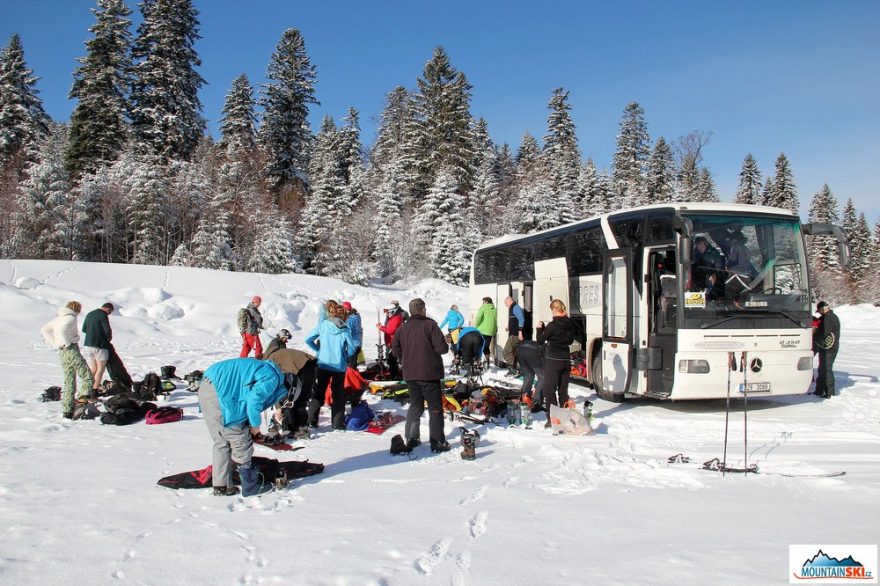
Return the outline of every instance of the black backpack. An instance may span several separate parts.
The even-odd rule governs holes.
[[[113,425],[126,425],[134,423],[144,418],[147,411],[156,408],[155,404],[148,402],[143,402],[136,399],[133,395],[127,394],[118,394],[105,401],[104,405],[107,411],[100,416],[102,424]]]
[[[162,393],[162,385],[160,377],[155,372],[149,372],[140,383],[133,383],[136,398],[143,401],[155,401],[158,395]]]
[[[60,401],[62,391],[61,387],[57,386],[51,386],[45,389],[40,398],[40,402],[45,402]]]

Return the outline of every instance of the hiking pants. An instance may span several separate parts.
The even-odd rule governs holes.
[[[92,392],[94,381],[92,373],[80,352],[78,344],[71,344],[58,350],[64,378],[62,398],[62,413],[73,413],[75,404],[74,396],[78,375],[79,377],[79,391],[75,398],[89,397]]]
[[[544,401],[549,413],[549,405],[555,405],[562,406],[569,400],[568,389],[570,374],[570,359],[556,359],[547,357],[545,360],[544,371],[545,377],[542,387],[544,395]]]
[[[243,342],[240,357],[248,357],[252,348],[254,350],[255,358],[259,359],[262,358],[263,350],[260,338],[258,333],[256,334],[242,333]]]
[[[241,465],[250,463],[253,455],[253,443],[250,431],[250,427],[247,421],[231,426],[224,426],[222,412],[215,388],[210,379],[203,379],[199,388],[198,397],[203,416],[213,441],[212,467],[212,483],[214,487],[223,486],[230,487],[234,485],[232,474],[232,462]]]
[[[409,389],[411,401],[407,413],[405,428],[406,439],[420,439],[420,420],[425,408],[426,401],[429,411],[429,436],[431,442],[445,442],[444,423],[440,380],[426,381],[407,381],[407,384]]]
[[[837,394],[835,384],[833,369],[833,364],[836,358],[837,349],[825,351],[818,351],[818,357],[819,361],[815,387],[815,394],[825,397],[830,397]]]
[[[331,408],[331,423],[333,429],[346,430],[345,419],[345,393],[344,388],[345,372],[325,369],[318,367],[315,388],[309,407],[309,425],[317,428],[320,409],[324,404],[328,381],[331,386],[332,403]]]
[[[516,352],[520,342],[518,335],[510,335],[505,344],[503,351],[503,359],[507,366],[511,369],[515,368],[516,360]]]
[[[395,379],[399,378],[400,374],[399,362],[396,356],[391,353],[390,347],[386,347],[386,354],[389,371],[389,375],[390,379]]]

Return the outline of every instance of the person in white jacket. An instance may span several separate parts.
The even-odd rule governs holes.
[[[58,310],[58,316],[43,326],[40,331],[47,343],[54,348],[58,350],[64,377],[62,397],[62,411],[65,418],[72,419],[76,402],[86,402],[92,397],[93,376],[79,349],[79,333],[77,325],[77,317],[83,306],[77,301],[71,301]],[[79,375],[79,392],[75,400],[74,395],[77,379]]]

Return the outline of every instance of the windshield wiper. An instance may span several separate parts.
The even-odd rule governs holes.
[[[778,315],[786,318],[791,321],[800,328],[806,327],[804,323],[799,321],[783,311],[767,309],[741,309],[733,313],[729,312],[725,318],[712,323],[703,323],[700,328],[705,329],[713,328],[733,320],[743,318],[747,318],[755,314],[769,314]]]

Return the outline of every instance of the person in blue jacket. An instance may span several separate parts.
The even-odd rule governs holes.
[[[306,344],[317,354],[317,371],[315,391],[309,406],[309,427],[317,427],[320,409],[324,403],[325,391],[330,381],[332,395],[331,416],[332,428],[338,430],[345,430],[345,397],[344,384],[347,359],[356,352],[356,343],[350,330],[343,320],[345,316],[344,306],[334,303],[328,303],[326,308],[327,314],[326,318],[318,323],[305,339]]]
[[[233,483],[231,462],[238,464],[243,496],[257,495],[272,489],[271,479],[264,480],[252,462],[253,450],[253,438],[259,435],[262,412],[280,401],[288,393],[284,374],[274,362],[250,358],[236,358],[215,363],[205,371],[198,392],[199,401],[203,416],[213,441],[212,483],[215,495],[235,495],[239,490]]]
[[[453,304],[443,320],[438,327],[442,330],[443,326],[448,326],[448,332],[451,337],[454,344],[457,344],[461,329],[464,325],[465,321],[464,316],[459,311],[457,305]]]
[[[357,310],[353,308],[350,302],[346,301],[341,304],[346,313],[346,324],[350,330],[356,346],[355,352],[348,359],[347,363],[349,367],[357,369],[358,356],[362,348],[363,342],[363,330],[361,318]]]

